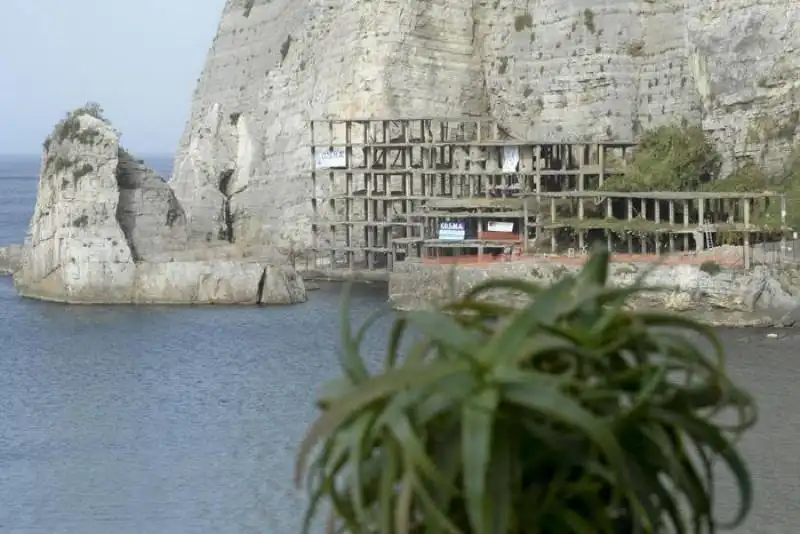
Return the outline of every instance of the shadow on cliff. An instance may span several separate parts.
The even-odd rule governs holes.
[[[142,161],[136,159],[121,146],[118,151],[118,162],[115,174],[119,192],[119,199],[116,211],[116,219],[125,237],[135,261],[150,261],[165,253],[176,252],[186,250],[189,243],[186,216],[184,211],[168,184]]]

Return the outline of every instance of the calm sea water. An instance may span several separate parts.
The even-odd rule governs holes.
[[[320,382],[336,373],[339,288],[333,285],[311,293],[309,303],[290,307],[76,307],[18,299],[8,278],[0,280],[0,534],[184,534],[296,533],[304,502],[291,485],[291,467],[297,443],[314,415],[313,399]],[[757,507],[741,533],[794,534],[800,524],[800,457],[795,452],[800,439],[800,336],[784,330],[773,340],[763,331],[723,331],[731,372],[755,393],[763,413],[758,428],[743,444],[753,471],[757,490]],[[0,244],[22,241],[35,198],[36,158],[0,158]],[[360,287],[353,300],[353,315],[362,318],[385,301],[385,288]],[[727,480],[721,480],[719,491],[722,509],[727,512],[736,504]],[[366,340],[373,357],[381,352],[380,330]],[[166,175],[170,158],[146,158],[153,167]]]
[[[0,279],[0,533],[73,534],[158,533],[251,533],[287,534],[296,532],[303,503],[291,486],[294,450],[314,412],[313,401],[318,384],[335,373],[340,288],[334,284],[311,293],[311,302],[291,307],[86,307],[58,305],[18,299],[9,278]],[[36,159],[0,159],[0,243],[22,241],[35,199]],[[385,288],[360,287],[353,301],[353,316],[364,316],[385,302]],[[169,158],[147,160],[162,173],[169,170]]]

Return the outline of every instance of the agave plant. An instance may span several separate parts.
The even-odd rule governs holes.
[[[713,464],[719,459],[733,475],[740,491],[740,507],[728,526],[741,524],[750,509],[752,492],[748,468],[736,449],[737,438],[756,421],[754,400],[725,374],[722,348],[712,329],[674,315],[625,309],[628,298],[647,290],[641,282],[628,288],[608,285],[608,252],[596,251],[578,274],[545,288],[522,280],[489,280],[436,312],[397,313],[389,334],[383,369],[370,374],[360,352],[363,336],[375,321],[374,316],[353,334],[345,308],[341,354],[342,379],[328,386],[319,399],[320,413],[299,449],[295,481],[306,480],[310,497],[304,532],[322,502],[330,503],[329,531],[356,533],[462,533],[467,534],[716,532],[721,526],[713,512]],[[525,296],[522,306],[509,306],[496,296],[503,291]],[[722,410],[735,414],[734,423],[721,423]]]

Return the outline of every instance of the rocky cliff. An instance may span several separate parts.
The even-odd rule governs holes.
[[[303,282],[291,267],[281,265],[280,259],[263,252],[261,256],[230,244],[219,245],[218,240],[200,241],[194,239],[184,210],[167,183],[121,147],[118,132],[100,115],[99,108],[88,107],[73,112],[57,125],[45,144],[37,190],[37,199],[18,267],[13,266],[15,286],[22,295],[51,300],[82,303],[250,303],[281,304],[302,301],[306,298]]]
[[[228,0],[193,98],[190,117],[178,149],[171,183],[198,237],[232,236],[237,243],[310,242],[310,160],[307,121],[312,118],[388,118],[487,115],[496,119],[513,138],[570,142],[581,140],[635,140],[641,131],[674,121],[700,125],[717,140],[729,170],[740,158],[754,158],[768,166],[778,166],[788,153],[800,122],[800,6],[796,0],[539,0],[304,0]]]

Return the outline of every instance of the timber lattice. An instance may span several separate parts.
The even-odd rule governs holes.
[[[624,164],[635,144],[615,142],[571,143],[510,139],[492,118],[457,118],[311,120],[310,124],[312,169],[312,224],[314,264],[318,268],[389,270],[398,259],[458,254],[469,248],[480,255],[487,251],[516,247],[524,254],[547,249],[556,254],[567,239],[574,249],[585,250],[588,240],[596,241],[601,233],[609,248],[660,254],[709,247],[706,235],[736,234],[746,246],[754,232],[786,231],[785,197],[771,193],[680,193],[658,192],[629,193],[602,191],[606,178],[624,172]],[[454,219],[469,221],[469,238],[456,243],[437,239],[438,222]],[[776,199],[780,202],[780,216],[770,221],[756,220],[755,213],[766,213],[766,205]],[[488,232],[486,221],[513,221],[514,233]],[[318,167],[319,154],[336,152],[343,157],[333,168]],[[518,156],[512,170],[503,164],[509,149]]]

